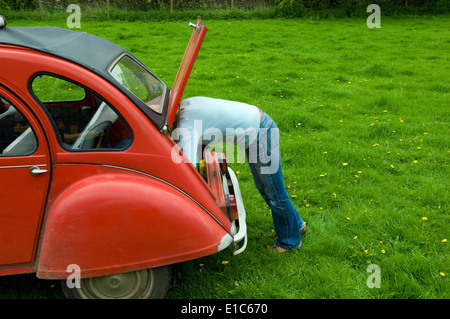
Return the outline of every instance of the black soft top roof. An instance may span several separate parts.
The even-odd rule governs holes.
[[[91,70],[104,78],[113,84],[139,106],[155,123],[160,130],[164,124],[167,109],[162,115],[158,115],[150,111],[148,107],[133,94],[118,83],[110,74],[109,70],[115,60],[120,56],[126,54],[135,59],[144,68],[151,72],[147,67],[129,52],[118,45],[108,40],[84,32],[76,31],[55,27],[5,27],[0,29],[0,44],[14,45],[33,49],[54,55],[71,61]]]
[[[117,57],[128,52],[118,45],[105,39],[83,32],[75,31],[54,27],[6,27],[0,29],[0,43],[13,45],[30,48],[67,59],[90,69],[106,77],[113,78],[108,74],[108,69]]]

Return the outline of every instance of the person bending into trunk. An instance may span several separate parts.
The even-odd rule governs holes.
[[[275,230],[278,237],[269,249],[278,252],[283,252],[293,249],[299,249],[302,243],[301,236],[306,230],[306,223],[302,220],[290,199],[284,184],[279,149],[279,133],[277,125],[267,114],[255,106],[239,102],[203,97],[194,97],[183,100],[180,105],[180,109],[171,130],[173,139],[178,141],[178,145],[192,164],[196,165],[202,157],[202,145],[213,144],[217,142],[232,142],[245,152],[254,181],[256,187],[271,210]]]

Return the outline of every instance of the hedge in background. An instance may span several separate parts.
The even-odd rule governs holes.
[[[0,0],[0,13],[10,12],[9,16],[21,17],[21,11],[40,11],[40,18],[43,19],[43,12],[50,13],[59,13],[64,11],[70,3],[75,3],[80,5],[86,17],[101,19],[111,18],[125,20],[179,18],[184,19],[186,13],[193,10],[202,14],[204,18],[217,19],[271,18],[282,17],[292,18],[297,17],[322,18],[367,17],[367,5],[374,3],[379,5],[383,16],[403,15],[448,14],[450,10],[450,1],[446,0]]]

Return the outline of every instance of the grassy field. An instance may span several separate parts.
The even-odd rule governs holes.
[[[450,20],[448,16],[382,18],[380,29],[368,29],[365,19],[204,21],[209,30],[187,87],[186,96],[200,95],[235,100],[258,105],[276,121],[281,131],[281,155],[286,185],[299,214],[309,224],[301,250],[285,254],[271,254],[265,249],[275,238],[270,212],[256,190],[247,163],[232,163],[237,172],[246,206],[249,242],[246,251],[235,257],[229,249],[212,256],[184,263],[175,268],[172,287],[166,298],[294,298],[449,298],[449,196],[449,109],[450,93],[449,78]],[[82,21],[81,30],[112,40],[132,52],[169,85],[173,84],[177,70],[191,32],[186,22],[104,22]],[[62,298],[57,282],[37,281],[27,275],[0,278],[0,296],[8,298]],[[366,270],[372,264],[378,265],[381,272],[380,288],[369,288],[367,281],[371,273]],[[9,26],[42,25],[65,26],[65,17],[58,22],[10,21]]]

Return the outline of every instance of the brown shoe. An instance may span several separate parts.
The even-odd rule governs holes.
[[[274,244],[275,245],[269,246],[268,245],[268,250],[271,252],[283,253],[291,251],[300,250],[301,246],[301,245],[297,248],[289,249],[285,249]]]
[[[307,230],[306,227],[306,222],[304,222],[301,229],[300,230],[300,234],[303,235],[305,234]]]
[[[268,246],[268,250],[271,252],[275,252],[282,253],[289,251],[276,245],[271,245],[273,246]]]

